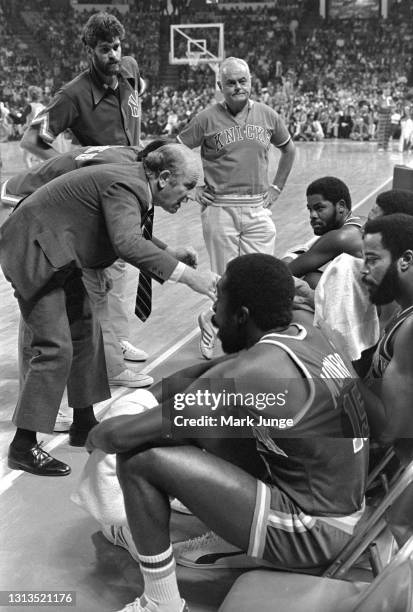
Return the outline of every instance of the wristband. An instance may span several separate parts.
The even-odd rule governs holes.
[[[280,193],[281,195],[282,189],[275,184],[271,184],[271,187],[278,191],[279,195]]]

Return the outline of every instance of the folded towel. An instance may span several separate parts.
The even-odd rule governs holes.
[[[315,308],[314,325],[321,328],[328,334],[329,330],[339,339],[340,345],[352,361],[359,359],[363,350],[372,346],[378,341],[380,332],[379,321],[376,308],[370,301],[367,289],[361,281],[361,269],[363,265],[363,260],[344,253],[335,258],[324,271],[315,291]]]
[[[108,454],[96,448],[90,455],[84,467],[77,487],[71,496],[71,500],[81,507],[98,521],[105,524],[116,525],[127,525],[126,515],[122,491],[116,473],[116,454]],[[155,407],[158,403],[153,394],[145,389],[138,389],[121,397],[113,402],[104,416],[105,419],[121,415],[138,414],[148,409]]]
[[[314,301],[315,291],[309,286],[307,282],[300,278],[294,277],[295,289],[295,294],[293,304],[293,308],[298,310],[302,309],[307,310],[314,313]]]

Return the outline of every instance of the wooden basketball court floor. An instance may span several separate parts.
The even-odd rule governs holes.
[[[45,449],[72,466],[72,475],[62,478],[43,478],[7,469],[7,448],[14,431],[11,419],[18,391],[17,346],[18,309],[10,286],[1,274],[0,284],[0,591],[76,591],[76,604],[70,608],[82,612],[109,612],[117,610],[141,593],[142,582],[137,566],[127,552],[108,543],[100,533],[99,524],[71,502],[70,498],[87,457],[85,450],[69,447],[66,434],[39,435],[46,443]],[[281,255],[290,247],[304,243],[312,237],[305,206],[305,188],[313,179],[328,175],[338,176],[350,186],[354,209],[363,214],[369,210],[379,192],[391,188],[394,164],[410,164],[410,157],[394,151],[379,154],[374,143],[355,143],[339,140],[322,143],[298,143],[296,161],[286,187],[273,212],[277,228],[276,255]],[[148,322],[142,325],[131,313],[137,274],[130,266],[128,281],[130,289],[130,339],[151,355],[143,370],[151,373],[156,381],[171,372],[200,359],[198,348],[199,334],[196,323],[197,313],[208,305],[208,300],[182,286],[169,284],[154,287],[154,310]],[[216,610],[238,573],[219,570],[199,571],[177,568],[183,596],[188,600],[192,612],[203,612]],[[204,247],[197,203],[189,202],[174,217],[156,209],[155,234],[172,245],[192,245],[199,251],[201,268],[207,267],[207,255]],[[0,148],[3,162],[2,180],[24,169],[17,143],[2,143]],[[172,514],[174,538],[180,539],[203,531],[195,518],[179,516]],[[41,606],[5,605],[1,610],[42,610]],[[113,388],[113,399],[129,392],[126,388]],[[7,217],[10,209],[0,209],[0,221]],[[98,406],[101,415],[110,402]],[[47,606],[54,611],[62,608],[56,606]]]

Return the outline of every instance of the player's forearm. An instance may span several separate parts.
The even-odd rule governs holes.
[[[316,271],[330,260],[321,256],[317,257],[312,257],[309,253],[305,253],[300,255],[296,258],[290,261],[285,261],[294,277],[301,277],[308,273]]]
[[[111,454],[127,452],[141,446],[153,443],[162,439],[162,414],[161,407],[159,406],[137,415],[125,415],[105,420],[91,430],[87,442],[86,446],[88,450],[99,449]]]
[[[295,146],[291,140],[284,148],[280,149],[281,154],[276,174],[272,183],[278,186],[282,190],[284,186],[291,171],[295,157]]]
[[[215,300],[216,283],[218,276],[209,270],[205,271],[194,270],[186,265],[185,268],[178,281],[179,283],[183,283],[196,292],[207,295],[209,297],[213,300]]]
[[[58,152],[54,148],[47,144],[39,138],[37,131],[33,130],[29,128],[25,133],[20,143],[21,147],[33,155],[43,160],[47,160],[57,156]]]
[[[399,438],[413,438],[413,425],[412,412],[413,390],[411,382],[407,377],[401,377],[400,380],[394,379],[388,380],[385,373],[381,388],[382,393],[381,397],[383,405],[386,409],[386,425],[384,442],[393,442]]]
[[[394,399],[389,398],[383,390],[383,379],[373,379],[359,386],[363,396],[365,410],[368,419],[371,437],[386,444],[392,443],[399,437],[404,437],[403,430],[400,430],[400,424],[394,404]]]
[[[374,381],[374,392],[370,387],[372,383],[360,384],[359,388],[362,393],[364,403],[364,407],[366,412],[370,430],[371,437],[377,440],[380,440],[382,435],[386,428],[387,419],[385,409],[380,397],[379,385],[379,381]]]
[[[155,384],[150,390],[159,402],[169,400],[177,393],[182,393],[193,383],[213,367],[222,362],[234,358],[234,355],[224,355],[209,361],[204,361],[180,370],[176,372],[167,378]]]
[[[297,257],[296,259],[293,259],[289,261],[284,260],[287,264],[293,276],[300,278],[301,277],[305,274],[310,271],[306,265],[303,265],[304,262],[301,261],[301,257]]]

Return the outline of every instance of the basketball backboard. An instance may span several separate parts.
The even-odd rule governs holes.
[[[172,24],[170,27],[170,51],[169,60],[171,64],[180,65],[187,65],[219,63],[224,59],[224,23],[203,23],[201,24]]]

